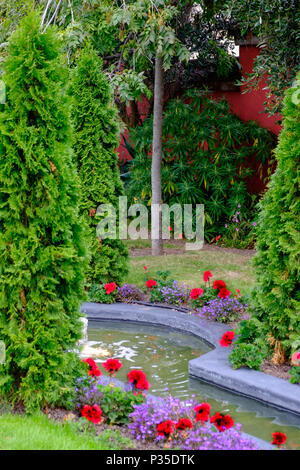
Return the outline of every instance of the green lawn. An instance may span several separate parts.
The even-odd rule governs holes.
[[[116,433],[109,430],[105,431],[100,435],[96,437],[91,435],[81,434],[74,428],[74,425],[67,423],[62,424],[53,422],[45,416],[25,416],[6,414],[0,416],[0,450],[108,450],[117,450],[121,448],[128,448],[130,441],[121,437],[119,433]]]
[[[139,287],[144,287],[145,283],[145,275],[143,267],[148,266],[148,278],[155,278],[155,272],[159,270],[169,270],[171,273],[171,277],[193,288],[204,286],[203,277],[204,271],[210,270],[213,275],[213,279],[223,279],[233,293],[238,287],[242,294],[248,294],[253,286],[254,282],[254,274],[252,266],[252,253],[239,252],[236,250],[201,250],[198,252],[184,252],[178,247],[178,254],[169,254],[159,257],[152,257],[149,251],[149,255],[130,257],[130,269],[127,277],[126,282],[135,284]],[[140,248],[147,248],[151,245],[149,241],[130,241],[129,247]],[[175,245],[165,244],[165,248],[171,247],[176,249]]]

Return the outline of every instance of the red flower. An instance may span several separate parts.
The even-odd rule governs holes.
[[[234,420],[232,419],[230,415],[224,415],[218,412],[213,416],[211,417],[210,422],[215,425],[217,429],[221,432],[225,431],[226,429],[230,429],[234,424]]]
[[[224,281],[222,280],[215,280],[213,284],[213,288],[215,289],[219,289],[219,290],[223,288],[226,288],[226,285]]]
[[[83,363],[84,362],[88,363],[89,367],[88,375],[95,377],[97,377],[101,376],[101,372],[94,360],[91,358],[87,358],[89,359],[83,359]]]
[[[181,418],[174,427],[179,430],[184,430],[188,428],[192,429],[193,427],[192,421],[188,419],[184,418]]]
[[[203,278],[205,283],[208,282],[210,277],[214,277],[213,276],[210,271],[205,271],[203,275]]]
[[[101,365],[106,369],[109,374],[113,374],[117,372],[122,366],[122,364],[118,359],[114,359],[110,358],[112,359],[106,359],[108,360]]]
[[[134,387],[140,390],[148,390],[150,385],[146,378],[146,374],[141,370],[132,370],[127,374],[128,380],[128,381],[134,385]]]
[[[104,285],[106,292],[106,294],[110,294],[116,290],[117,286],[114,282],[109,283]]]
[[[229,347],[227,346],[231,345],[235,335],[234,331],[228,331],[224,333],[222,337],[219,341],[220,345],[224,347]]]
[[[146,287],[151,288],[155,286],[157,286],[157,282],[155,280],[149,279],[146,283]]]
[[[190,298],[191,298],[195,300],[197,299],[203,294],[204,290],[201,288],[195,288],[191,290],[190,294]]]
[[[216,242],[222,237],[219,235],[217,236],[216,237]]]
[[[85,405],[84,406],[81,411],[81,415],[87,419],[87,420],[92,422],[95,424],[97,424],[101,422],[102,409],[97,405],[95,403],[93,406]]]
[[[239,295],[240,292],[240,289],[236,289],[236,291]]]
[[[174,431],[173,427],[175,423],[169,419],[158,424],[156,430],[157,428],[157,435],[164,436],[168,436],[174,432]]]
[[[221,288],[219,291],[218,296],[221,298],[225,298],[229,297],[231,293],[228,289],[224,288]]]
[[[286,439],[286,435],[284,433],[278,432],[274,432],[276,433],[272,433],[273,438],[273,442],[270,443],[277,446],[279,446],[285,443]]]
[[[143,268],[146,272],[148,268],[146,267],[148,266],[144,266]]]
[[[210,412],[211,410],[211,405],[208,403],[204,402],[194,408],[194,411],[196,411],[196,422],[201,421],[208,421]]]

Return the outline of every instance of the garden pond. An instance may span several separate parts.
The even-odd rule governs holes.
[[[93,357],[99,365],[110,357],[121,359],[123,366],[117,374],[117,378],[122,381],[127,382],[127,373],[132,369],[143,369],[151,385],[148,392],[156,396],[166,396],[170,394],[183,400],[188,399],[193,395],[201,402],[208,401],[212,406],[212,412],[219,411],[231,415],[236,423],[241,423],[243,431],[269,442],[272,440],[272,432],[280,431],[287,435],[286,447],[290,449],[300,449],[300,417],[263,404],[257,401],[240,396],[214,386],[189,377],[188,372],[188,361],[209,351],[211,347],[193,335],[179,332],[165,327],[147,326],[130,322],[108,321],[89,321],[87,346],[100,351],[101,357]]]

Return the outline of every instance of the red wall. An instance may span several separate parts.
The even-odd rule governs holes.
[[[265,92],[263,89],[266,85],[263,79],[258,90],[243,94],[246,87],[242,86],[239,91],[221,92],[216,92],[212,95],[216,97],[225,96],[233,112],[239,116],[243,120],[255,120],[263,126],[278,135],[281,127],[276,122],[280,116],[270,117],[264,112],[264,106],[263,104],[266,98]],[[253,64],[255,58],[259,53],[259,49],[255,46],[240,46],[240,50],[239,61],[241,65],[243,77],[247,75],[245,74],[252,72]]]

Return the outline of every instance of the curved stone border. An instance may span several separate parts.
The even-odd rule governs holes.
[[[182,332],[191,333],[212,346],[213,350],[189,362],[189,375],[227,390],[259,401],[263,403],[300,416],[300,387],[292,384],[285,380],[257,371],[244,368],[233,370],[228,360],[229,348],[222,348],[219,344],[219,340],[223,333],[228,330],[228,326],[215,322],[210,322],[174,309],[166,309],[162,307],[149,306],[138,304],[127,304],[119,303],[111,304],[83,303],[81,310],[90,320],[108,320],[129,321],[159,326],[166,326]]]

